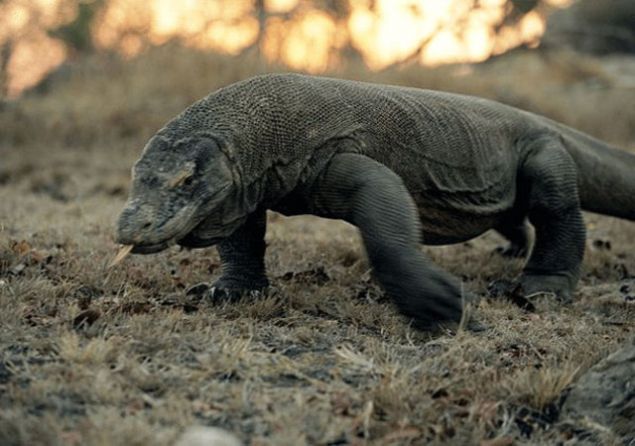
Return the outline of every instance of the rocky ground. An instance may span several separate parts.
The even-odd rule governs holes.
[[[185,427],[197,424],[223,427],[253,445],[346,444],[480,444],[486,446],[521,444],[621,444],[618,434],[594,422],[571,417],[561,409],[570,388],[586,370],[630,339],[635,331],[635,223],[587,214],[588,240],[582,280],[574,302],[566,307],[544,298],[531,313],[506,301],[485,298],[475,313],[490,328],[480,333],[463,332],[432,335],[415,331],[395,311],[371,277],[355,228],[343,223],[308,217],[287,218],[269,214],[267,265],[273,285],[267,298],[220,306],[185,295],[185,288],[219,275],[219,259],[214,249],[195,251],[173,249],[155,256],[132,256],[113,269],[106,267],[116,251],[112,226],[127,194],[130,167],[147,138],[167,119],[207,91],[263,69],[258,63],[167,49],[128,63],[92,59],[77,67],[73,77],[43,95],[28,96],[0,110],[0,445],[172,444]],[[601,61],[564,54],[547,58],[528,54],[479,66],[430,71],[414,68],[369,75],[359,67],[348,67],[335,75],[480,94],[549,115],[626,148],[635,149],[634,89],[616,81]],[[492,233],[452,247],[422,248],[438,264],[462,278],[466,287],[485,297],[488,283],[497,278],[514,278],[522,262],[504,259],[494,252],[502,240]]]

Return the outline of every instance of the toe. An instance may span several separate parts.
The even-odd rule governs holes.
[[[194,285],[187,289],[186,291],[186,295],[191,296],[196,296],[201,297],[208,293],[210,289],[210,285],[207,283],[201,283]]]

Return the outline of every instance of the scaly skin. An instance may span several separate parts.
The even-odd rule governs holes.
[[[404,315],[412,318],[416,326],[425,329],[460,320],[464,295],[457,279],[433,266],[419,250],[418,243],[439,244],[462,242],[495,228],[511,241],[507,255],[529,256],[518,283],[526,294],[548,291],[569,300],[579,277],[585,237],[581,208],[635,221],[635,156],[611,147],[586,135],[539,116],[484,99],[423,90],[289,74],[272,74],[249,79],[218,90],[191,106],[161,129],[149,142],[134,169],[131,196],[117,226],[119,243],[136,245],[133,252],[152,253],[176,243],[191,247],[218,246],[225,273],[212,287],[219,294],[230,297],[268,287],[264,264],[265,211],[269,209],[288,215],[309,214],[348,221],[359,228],[376,277]],[[536,238],[530,251],[526,221],[534,225]]]

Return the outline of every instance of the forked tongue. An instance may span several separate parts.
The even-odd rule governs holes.
[[[132,250],[134,246],[135,245],[123,245],[108,266],[108,268],[111,268],[119,264],[123,259],[129,255]]]

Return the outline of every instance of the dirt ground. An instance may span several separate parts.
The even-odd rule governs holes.
[[[592,423],[569,420],[559,412],[568,388],[585,369],[612,351],[635,331],[635,223],[587,214],[588,241],[583,275],[573,303],[565,306],[544,298],[533,313],[505,301],[485,298],[475,312],[488,330],[431,335],[411,329],[374,283],[355,228],[342,222],[269,214],[267,265],[273,287],[266,298],[219,306],[184,295],[188,286],[217,277],[221,270],[215,248],[196,251],[174,249],[152,256],[131,256],[113,270],[106,267],[114,255],[113,225],[127,195],[130,168],[149,136],[186,105],[215,88],[265,69],[258,61],[200,54],[166,47],[127,63],[111,59],[92,59],[78,64],[66,78],[51,84],[47,92],[2,105],[0,117],[0,445],[170,445],[186,426],[198,424],[224,427],[252,445],[436,444],[498,446],[517,444],[617,444],[611,433]],[[631,87],[635,72],[614,74],[632,61],[588,59],[566,53],[546,57],[523,53],[483,65],[429,70],[410,68],[371,74],[361,67],[346,67],[332,75],[478,94],[551,116],[627,149],[635,150],[635,90]],[[523,262],[504,259],[494,252],[502,239],[490,232],[470,242],[448,247],[421,248],[439,265],[462,278],[466,288],[484,296],[491,280],[517,276]]]

